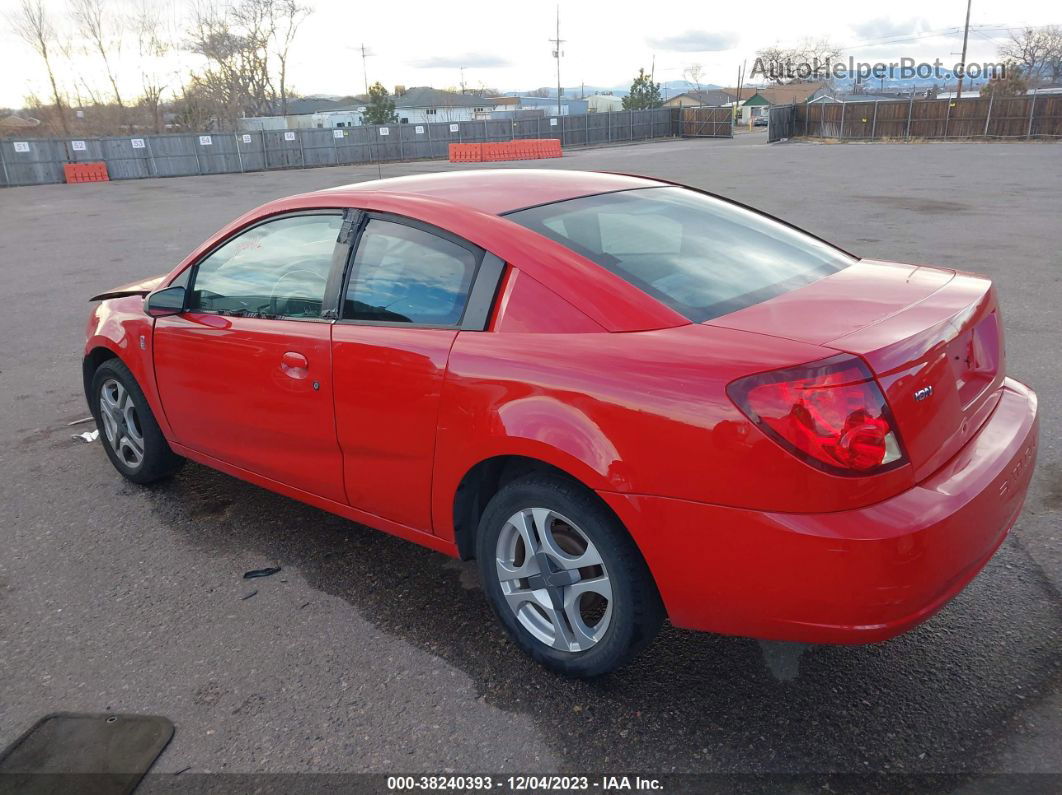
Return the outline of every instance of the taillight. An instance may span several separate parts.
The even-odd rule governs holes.
[[[844,354],[797,367],[757,374],[734,381],[726,388],[730,398],[767,435],[809,464],[833,474],[852,475],[875,474],[902,465],[906,460],[890,411],[881,390],[861,359]]]

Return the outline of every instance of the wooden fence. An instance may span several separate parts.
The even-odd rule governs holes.
[[[1009,139],[1062,137],[1062,95],[1053,95],[999,98],[974,96],[960,99],[907,100],[831,103],[824,102],[789,106],[787,120],[778,114],[779,122],[787,125],[791,137],[805,137],[850,140],[891,139],[951,139],[974,138]],[[771,120],[773,126],[776,117],[773,113]]]
[[[733,137],[733,109],[728,106],[694,106],[681,108],[681,114],[679,134],[684,137]]]

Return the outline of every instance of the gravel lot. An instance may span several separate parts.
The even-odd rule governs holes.
[[[239,213],[275,197],[377,177],[375,166],[0,190],[0,271],[7,294],[0,320],[5,352],[0,367],[0,444],[0,747],[48,711],[114,711],[166,714],[178,728],[155,771],[592,772],[950,772],[976,776],[995,771],[1061,773],[1062,487],[1062,309],[1062,145],[1041,143],[886,145],[764,144],[760,133],[730,141],[677,141],[575,152],[548,166],[639,173],[682,180],[761,207],[861,255],[956,267],[991,274],[999,287],[1006,324],[1010,373],[1039,391],[1042,415],[1040,458],[1026,510],[1007,543],[970,587],[931,621],[906,636],[871,647],[800,647],[668,630],[633,666],[593,684],[558,679],[535,666],[508,643],[490,615],[472,568],[192,464],[171,482],[145,489],[123,482],[98,447],[73,440],[68,422],[86,416],[79,365],[88,296],[106,287],[167,270],[191,248]],[[457,168],[431,162],[382,166],[384,177]],[[274,563],[283,573],[248,584],[242,572]]]

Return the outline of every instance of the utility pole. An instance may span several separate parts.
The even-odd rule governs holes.
[[[556,31],[555,38],[550,40],[554,46],[553,55],[556,60],[557,84],[557,104],[558,116],[562,116],[561,96],[562,88],[561,90],[560,60],[563,55],[561,45],[565,42],[560,37],[559,8],[559,3],[556,8]]]
[[[363,77],[365,94],[368,95],[367,66],[367,58],[369,55],[363,42],[360,47],[361,51],[361,55],[363,63]]]
[[[735,113],[740,116],[740,107],[745,65],[744,62],[738,67],[738,74],[736,91],[737,93],[734,104]]]
[[[957,85],[956,100],[961,99],[962,95],[963,80],[965,69],[967,53],[967,48],[970,19],[972,0],[967,0],[967,7],[961,57],[961,62],[963,73],[959,76]]]

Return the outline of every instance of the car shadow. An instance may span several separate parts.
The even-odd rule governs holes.
[[[798,647],[665,628],[651,648],[625,669],[591,682],[563,679],[533,664],[505,637],[484,599],[473,564],[465,564],[191,463],[176,478],[148,489],[154,511],[195,547],[214,552],[251,552],[255,560],[273,561],[301,575],[312,588],[346,601],[374,626],[466,673],[488,705],[529,716],[558,757],[574,770],[615,769],[669,771],[774,772],[978,772],[991,770],[993,755],[1016,715],[1059,686],[1058,640],[1062,617],[1058,596],[1012,538],[968,589],[928,623],[891,642],[861,647]]]

